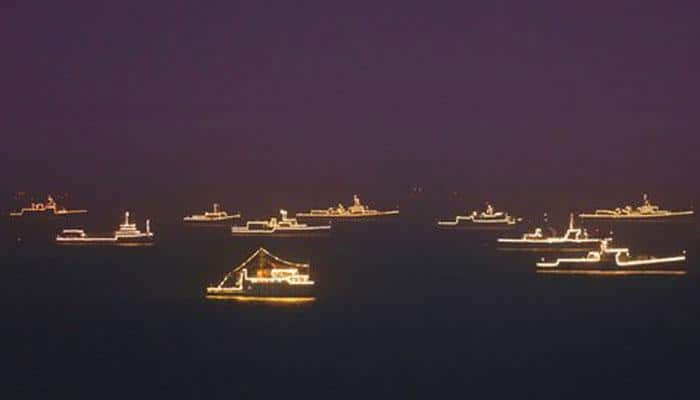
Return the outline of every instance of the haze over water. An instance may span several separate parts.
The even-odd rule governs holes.
[[[534,274],[535,255],[497,252],[493,235],[435,231],[435,220],[484,208],[485,201],[525,219],[528,231],[544,222],[562,232],[569,213],[640,204],[643,192],[665,209],[699,209],[700,132],[696,2],[561,2],[481,1],[428,4],[424,2],[210,2],[206,4],[155,0],[147,3],[126,1],[109,4],[84,1],[12,4],[0,13],[2,137],[0,148],[0,301],[3,313],[3,392],[7,398],[188,398],[409,397],[538,398],[696,398],[697,388],[700,225],[646,224],[614,231],[615,242],[630,247],[633,254],[671,255],[687,249],[686,275],[677,277],[547,277]],[[267,240],[231,238],[226,232],[184,228],[181,217],[209,209],[214,201],[248,219],[349,203],[354,193],[375,209],[399,208],[402,216],[395,224],[339,229],[326,239]],[[287,260],[310,262],[318,294],[314,304],[278,306],[205,300],[203,291],[262,245]],[[90,232],[112,232],[128,209],[140,226],[149,217],[158,239],[154,248],[57,247],[50,243],[58,227],[16,226],[6,213],[49,194],[68,207],[90,210],[78,224]]]

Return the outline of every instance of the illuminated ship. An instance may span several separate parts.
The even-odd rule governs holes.
[[[109,236],[104,235],[92,236],[88,236],[83,229],[64,229],[56,238],[57,244],[99,244],[122,245],[148,245],[153,244],[154,236],[150,229],[150,222],[147,218],[145,222],[147,231],[143,232],[137,229],[136,224],[130,223],[129,218],[129,212],[125,212],[125,216],[124,223],[120,224],[119,229]]]
[[[88,211],[84,209],[71,210],[58,206],[50,194],[47,198],[46,203],[31,203],[30,207],[21,208],[19,211],[8,214],[12,217],[46,216],[65,216],[88,213]]]
[[[647,220],[658,221],[678,219],[680,217],[688,217],[694,214],[693,210],[679,211],[672,211],[660,209],[659,206],[653,204],[649,201],[648,197],[645,193],[643,196],[643,204],[637,207],[633,207],[628,205],[623,208],[617,208],[613,210],[601,209],[597,210],[593,213],[581,213],[579,217],[585,219],[608,220],[624,220],[628,221],[641,220]]]
[[[339,220],[355,220],[372,219],[380,217],[395,216],[399,214],[399,210],[389,210],[383,211],[371,209],[367,206],[362,204],[360,199],[357,195],[353,195],[353,205],[346,208],[341,204],[336,207],[330,207],[327,209],[312,209],[308,212],[295,214],[297,218],[312,219]]]
[[[454,228],[477,229],[508,229],[513,227],[517,224],[522,221],[522,218],[516,218],[504,212],[496,212],[492,206],[487,203],[487,207],[485,211],[480,212],[474,211],[470,215],[464,216],[456,216],[454,220],[450,221],[438,221],[437,225],[441,228]]]
[[[225,275],[222,281],[217,286],[210,286],[206,288],[207,298],[222,299],[286,301],[296,302],[313,300],[314,281],[310,280],[310,264],[296,263],[284,260],[272,254],[261,247],[240,265]]]
[[[205,211],[204,214],[197,214],[190,216],[183,217],[183,221],[187,223],[202,224],[219,223],[236,219],[240,218],[242,216],[239,214],[229,214],[225,211],[219,211],[219,204],[213,203],[213,211]]]
[[[590,251],[585,257],[575,258],[559,258],[554,261],[542,261],[537,263],[537,273],[585,275],[681,275],[685,273],[684,263],[686,259],[685,255],[666,257],[657,257],[645,256],[631,257],[628,248],[614,248],[608,247],[608,240],[602,240],[598,251]]]
[[[561,251],[572,250],[593,250],[599,247],[602,239],[598,238],[590,238],[586,230],[574,227],[574,215],[570,213],[570,219],[568,228],[563,236],[544,236],[541,228],[536,228],[534,232],[530,233],[526,233],[520,238],[500,238],[496,241],[504,248],[511,249],[534,250],[557,250]]]
[[[330,232],[331,226],[327,225],[310,226],[305,224],[300,223],[294,218],[288,218],[286,210],[280,210],[281,218],[279,219],[273,217],[266,221],[248,221],[245,226],[233,226],[231,229],[232,234],[236,236],[256,236],[260,235],[275,236],[305,236],[323,234]]]

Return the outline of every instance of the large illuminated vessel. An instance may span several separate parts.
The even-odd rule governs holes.
[[[637,207],[633,207],[628,205],[622,208],[617,208],[613,210],[603,209],[599,209],[592,213],[582,213],[578,216],[583,219],[608,220],[614,220],[639,221],[650,220],[654,221],[673,220],[683,217],[688,217],[694,214],[693,210],[677,211],[663,210],[658,206],[651,203],[646,194],[643,194],[643,204]]]
[[[146,219],[146,231],[142,232],[136,228],[136,224],[129,222],[129,212],[125,212],[125,217],[124,221],[112,235],[102,235],[90,236],[81,229],[64,229],[56,238],[57,244],[100,244],[123,245],[146,245],[153,244],[154,236],[150,229],[150,221]]]
[[[511,228],[523,220],[512,216],[504,212],[496,212],[491,204],[487,203],[487,207],[485,211],[480,212],[474,211],[470,215],[464,216],[456,216],[454,220],[448,221],[438,221],[437,226],[441,228],[491,229],[506,229]]]
[[[640,256],[636,257],[631,257],[628,248],[614,248],[608,247],[608,239],[601,241],[600,250],[588,252],[585,257],[573,258],[559,258],[553,261],[545,261],[544,259],[536,264],[538,273],[586,275],[680,275],[685,273],[684,263],[686,259],[685,255],[666,257]]]
[[[587,231],[584,229],[574,227],[574,215],[570,213],[570,219],[568,228],[563,236],[545,236],[542,232],[542,228],[536,228],[534,232],[530,233],[526,233],[520,238],[500,238],[496,241],[505,249],[540,250],[556,250],[560,251],[573,250],[593,250],[599,247],[602,239],[589,237]]]
[[[286,210],[280,210],[281,218],[279,219],[273,217],[268,220],[258,221],[248,221],[245,226],[233,226],[231,229],[232,234],[236,236],[257,236],[261,235],[272,236],[306,236],[330,233],[331,225],[318,225],[310,226],[306,224],[299,223],[295,218],[288,218]]]
[[[46,203],[36,203],[32,202],[29,207],[25,207],[16,212],[10,212],[10,217],[48,216],[65,216],[88,213],[88,211],[84,209],[79,209],[71,210],[57,205],[51,195],[48,195]]]
[[[206,288],[207,298],[222,299],[288,301],[296,302],[313,300],[314,281],[310,280],[310,264],[298,263],[283,260],[261,247],[240,265],[225,275],[222,281],[217,286],[210,286]]]
[[[373,219],[381,217],[395,216],[399,214],[399,210],[387,210],[383,211],[372,209],[361,203],[359,196],[353,195],[353,204],[347,208],[340,204],[336,207],[330,207],[326,209],[311,209],[309,212],[297,213],[295,217],[302,219],[341,220],[360,220]]]
[[[204,214],[197,214],[189,216],[184,217],[183,220],[185,223],[196,224],[213,224],[229,221],[240,218],[242,216],[239,214],[229,214],[225,211],[221,211],[218,204],[214,203],[212,211],[205,211]]]

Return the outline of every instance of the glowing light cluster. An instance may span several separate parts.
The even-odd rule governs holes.
[[[518,218],[511,216],[504,212],[496,212],[491,204],[487,203],[487,207],[485,211],[480,212],[474,211],[469,215],[465,216],[456,216],[453,221],[438,221],[436,225],[446,227],[453,227],[463,225],[486,225],[484,226],[493,225],[514,225],[522,221],[522,218]]]
[[[563,236],[557,237],[544,237],[541,228],[537,228],[533,233],[526,233],[520,238],[500,238],[496,240],[500,243],[513,244],[539,244],[548,245],[571,244],[599,244],[602,239],[598,238],[590,238],[586,230],[584,229],[574,227],[574,215],[570,213],[569,227]]]
[[[685,261],[685,255],[668,257],[663,257],[643,259],[630,259],[629,249],[625,248],[608,248],[608,240],[602,240],[600,250],[588,252],[585,257],[573,258],[559,258],[554,261],[548,262],[543,260],[535,265],[540,269],[545,270],[549,268],[559,268],[562,264],[567,265],[593,265],[598,264],[611,255],[616,266],[622,268],[639,267],[643,267],[651,265],[680,263]]]
[[[278,257],[261,247],[244,261],[241,265],[226,274],[222,280],[218,285],[207,287],[206,292],[208,296],[237,295],[244,295],[250,292],[252,287],[270,285],[285,285],[289,287],[311,287],[316,283],[310,277],[309,273],[300,273],[300,269],[307,271],[311,268],[309,264],[289,262]],[[249,276],[248,267],[256,257],[268,257],[286,267],[275,267],[265,268],[262,262],[264,259],[260,258],[261,265],[258,270],[259,276]],[[310,297],[309,296],[279,296],[283,298],[305,299]],[[225,286],[230,278],[235,278],[234,286]],[[272,297],[270,296],[256,296],[259,297]]]
[[[297,213],[296,218],[348,218],[373,217],[397,215],[399,214],[399,210],[391,210],[383,211],[371,209],[367,206],[362,204],[360,199],[357,195],[353,195],[353,204],[346,208],[341,204],[336,207],[330,207],[327,209],[312,209],[306,213]]]
[[[299,223],[296,218],[287,218],[288,212],[284,209],[280,210],[281,219],[273,218],[266,220],[248,221],[245,226],[234,226],[230,229],[233,235],[263,235],[286,234],[298,234],[320,232],[327,232],[331,230],[331,225],[319,225],[310,226],[306,224]]]
[[[154,235],[150,228],[150,220],[145,220],[146,232],[141,232],[134,223],[130,223],[129,218],[129,212],[127,211],[124,216],[124,221],[114,233],[112,236],[88,236],[83,229],[64,229],[56,238],[56,242],[60,244],[81,243],[124,243],[144,240],[149,241],[153,239]]]
[[[61,216],[77,214],[83,214],[89,212],[84,209],[69,210],[58,206],[50,194],[48,195],[46,203],[31,203],[30,207],[21,208],[19,212],[11,212],[8,214],[12,217],[20,217],[26,214],[30,214],[51,213],[57,216]]]
[[[205,211],[204,214],[197,214],[189,216],[184,217],[183,220],[185,222],[217,222],[230,220],[237,219],[241,217],[241,213],[233,214],[229,214],[225,211],[219,210],[219,205],[214,202],[212,211]]]
[[[691,210],[679,211],[672,211],[660,209],[660,207],[651,203],[648,198],[647,194],[643,194],[643,205],[634,208],[630,205],[612,210],[606,209],[599,209],[592,213],[583,213],[579,214],[579,218],[590,219],[625,219],[629,220],[640,219],[668,218],[690,216],[695,213]]]

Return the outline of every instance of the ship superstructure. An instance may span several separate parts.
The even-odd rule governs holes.
[[[234,226],[230,229],[232,234],[238,236],[304,236],[330,233],[331,225],[315,225],[311,226],[306,224],[299,223],[296,218],[289,218],[286,210],[282,209],[280,212],[280,219],[273,217],[268,220],[257,220],[249,221],[243,226]]]
[[[628,205],[624,207],[619,207],[612,210],[608,209],[599,209],[592,213],[582,213],[578,216],[583,219],[600,220],[623,220],[627,221],[662,220],[673,220],[685,217],[689,217],[695,214],[693,210],[672,211],[661,209],[658,205],[652,204],[646,193],[643,196],[643,204],[639,206],[635,207]]]
[[[48,195],[45,203],[39,202],[38,203],[32,202],[29,207],[25,207],[15,212],[10,212],[10,217],[46,216],[65,216],[88,213],[88,211],[84,209],[67,209],[57,204],[51,195]]]
[[[225,275],[220,283],[206,288],[207,298],[238,298],[245,299],[305,301],[313,300],[314,281],[310,279],[310,264],[292,262],[277,257],[261,246],[260,248],[241,264]]]
[[[128,211],[124,214],[124,221],[112,235],[89,235],[82,229],[64,229],[56,238],[57,244],[113,244],[117,245],[134,244],[141,244],[145,245],[153,243],[154,235],[150,228],[150,220],[145,220],[145,232],[140,231],[137,227],[135,223],[131,223],[129,219],[130,215]]]
[[[464,216],[456,216],[454,220],[442,221],[438,221],[437,226],[441,228],[457,228],[496,229],[506,229],[511,228],[523,220],[520,218],[514,217],[505,212],[495,210],[491,204],[487,203],[485,210],[480,212],[474,210],[471,214]]]

